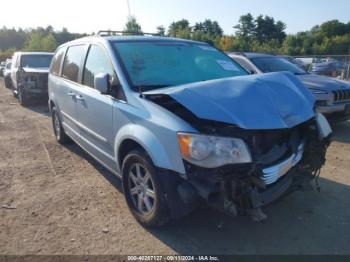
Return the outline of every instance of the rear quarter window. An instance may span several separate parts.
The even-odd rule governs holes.
[[[75,46],[72,46],[68,48],[64,62],[63,66],[62,75],[64,77],[72,81],[77,82],[78,82],[78,79],[79,73],[86,51],[85,45],[79,45]]]
[[[60,75],[61,71],[60,71],[63,58],[64,58],[65,50],[67,49],[63,48],[60,48],[56,53],[53,58],[52,61],[50,69],[50,73],[58,76]]]

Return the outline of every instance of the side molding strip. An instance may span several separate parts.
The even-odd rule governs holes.
[[[107,141],[109,140],[101,136],[95,132],[85,126],[78,121],[74,119],[67,114],[65,112],[61,111],[62,114],[71,121],[75,123],[77,126],[85,131],[96,138],[104,142],[105,143],[109,142]]]

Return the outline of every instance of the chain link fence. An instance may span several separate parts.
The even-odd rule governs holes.
[[[321,55],[319,56],[295,56],[296,59],[301,62],[303,66],[308,72],[319,75],[323,75],[337,78],[350,81],[350,55]]]

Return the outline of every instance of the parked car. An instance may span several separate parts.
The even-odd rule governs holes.
[[[301,61],[301,60],[294,58],[296,57],[291,56],[283,55],[285,56],[280,56],[283,58],[287,60],[291,63],[295,65],[296,65],[302,69],[306,71],[308,70],[308,65]]]
[[[12,86],[11,81],[11,60],[10,60],[8,61],[7,62],[5,66],[4,72],[3,76],[4,74],[4,83],[6,88],[10,88]]]
[[[350,119],[350,83],[341,80],[323,76],[319,76],[314,74],[310,74],[281,57],[272,55],[255,53],[229,53],[230,57],[232,58],[242,66],[251,72],[260,74],[261,73],[288,71],[297,76],[309,89],[314,95],[316,99],[317,110],[327,116],[331,121],[342,121]]]
[[[58,48],[52,62],[49,77],[49,106],[52,113],[53,131],[58,142],[63,144],[72,139],[98,161],[121,179],[127,204],[134,217],[144,226],[158,226],[189,213],[203,200],[210,205],[231,215],[248,214],[256,221],[266,219],[261,207],[274,201],[301,183],[310,181],[323,164],[331,130],[326,119],[314,110],[314,98],[295,76],[289,73],[276,73],[249,76],[243,68],[222,52],[204,43],[163,37],[147,36],[92,36],[66,43]]]
[[[14,94],[20,101],[21,105],[25,105],[31,100],[37,98],[48,98],[48,75],[50,64],[54,53],[40,52],[16,52],[13,57],[12,61],[11,72],[11,78],[13,89]]]
[[[0,63],[0,76],[3,76],[3,73],[6,65],[6,61],[4,61]]]
[[[333,77],[341,76],[344,70],[347,70],[347,68],[346,64],[338,61],[327,61],[329,62],[317,63],[312,63],[309,72],[313,74],[320,75],[328,76]]]

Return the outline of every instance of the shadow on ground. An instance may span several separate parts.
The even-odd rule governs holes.
[[[64,145],[67,149],[84,159],[88,161],[109,183],[115,187],[118,191],[123,192],[121,180],[115,175],[105,168],[86,152],[76,144],[74,142]]]
[[[268,220],[262,223],[253,223],[246,217],[232,218],[209,208],[202,208],[191,215],[162,229],[150,230],[153,235],[180,254],[268,254],[350,254],[350,250],[348,244],[350,240],[350,213],[348,208],[349,204],[350,190],[348,186],[325,179],[319,179],[322,189],[321,194],[315,191],[297,192],[264,209],[264,211],[268,216]]]
[[[350,121],[345,121],[347,122],[341,122],[333,125],[332,128],[334,133],[332,139],[334,141],[345,143],[350,143]]]
[[[39,101],[34,101],[29,103],[29,104],[25,106],[26,108],[36,113],[38,113],[49,117],[50,116],[51,116],[48,106],[47,100],[37,100]]]

